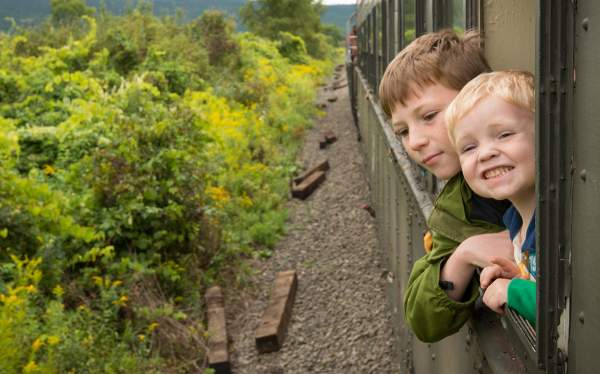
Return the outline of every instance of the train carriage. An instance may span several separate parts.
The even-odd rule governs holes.
[[[600,229],[595,228],[600,219],[600,158],[595,155],[600,144],[600,127],[595,124],[600,115],[600,105],[595,104],[600,85],[600,76],[593,71],[600,63],[600,22],[600,3],[592,0],[360,0],[350,26],[357,34],[357,54],[348,53],[349,88],[366,159],[381,248],[387,260],[388,295],[392,311],[399,359],[405,373],[519,373],[523,372],[580,373],[596,373],[600,362],[600,355],[594,353],[600,344],[600,297],[594,287],[600,283],[600,273],[595,267],[600,261],[600,253],[595,247],[600,241]],[[377,98],[377,88],[386,66],[403,47],[424,33],[450,27],[459,33],[475,27],[483,36],[485,55],[494,70],[519,69],[534,72],[536,80],[536,165],[538,269],[537,286],[538,317],[536,329],[514,313],[499,316],[481,307],[459,333],[433,344],[421,343],[404,323],[403,308],[403,292],[414,261],[424,255],[422,238],[426,228],[424,223],[442,183],[409,160],[394,134]]]

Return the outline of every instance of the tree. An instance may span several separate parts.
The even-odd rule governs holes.
[[[202,41],[208,52],[210,65],[217,66],[232,60],[234,55],[238,52],[238,46],[233,37],[235,29],[235,20],[218,10],[213,9],[206,11],[192,23],[192,33],[195,38]]]
[[[87,6],[85,0],[50,0],[51,8],[51,17],[54,24],[61,25],[69,24],[85,15],[94,15],[95,9]]]
[[[249,1],[241,8],[240,13],[242,21],[250,31],[258,35],[274,40],[278,40],[281,32],[286,32],[300,37],[304,40],[308,53],[316,57],[321,57],[325,53],[323,43],[324,38],[320,33],[322,28],[320,18],[324,8],[320,0],[257,0],[255,1]]]

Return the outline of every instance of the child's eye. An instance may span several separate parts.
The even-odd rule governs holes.
[[[498,136],[499,139],[500,137],[500,139],[508,137],[514,134],[512,131],[505,131],[501,132]]]
[[[423,119],[428,122],[433,120],[439,112],[435,111],[434,111],[426,113],[423,117]]]
[[[404,137],[408,135],[408,130],[406,127],[402,127],[400,128],[396,128],[395,127],[394,132],[397,137]]]
[[[461,148],[461,154],[466,153],[476,148],[474,144],[467,144]]]

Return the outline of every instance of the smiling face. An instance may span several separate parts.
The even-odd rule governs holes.
[[[456,147],[465,179],[474,192],[482,196],[500,200],[509,199],[514,205],[530,205],[535,203],[535,158],[534,121],[532,112],[493,96],[484,98],[470,111],[462,118],[458,120],[453,132]]]
[[[446,108],[459,92],[439,84],[433,84],[418,90],[405,101],[405,105],[398,104],[393,109],[391,118],[394,131],[401,141],[406,151],[411,158],[424,167],[440,179],[448,179],[460,171],[460,164],[456,153],[448,137],[444,117],[444,112]]]

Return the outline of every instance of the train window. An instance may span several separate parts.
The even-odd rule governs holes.
[[[436,30],[449,28],[460,34],[464,33],[466,22],[466,0],[434,0],[433,8],[434,26]]]
[[[403,14],[403,27],[404,25],[403,34],[404,44],[405,46],[415,39],[416,35],[416,11],[417,7],[416,0],[410,0],[404,1]]]
[[[466,0],[452,0],[452,19],[451,26],[454,31],[460,34],[464,33],[466,24]]]
[[[398,35],[398,27],[399,23],[398,10],[398,5],[397,0],[388,0],[388,23],[387,34],[389,38],[388,63],[392,60],[400,48]]]
[[[383,20],[382,3],[378,3],[375,9],[375,15],[376,23],[375,21],[376,43],[376,51],[377,49],[376,58],[376,63],[377,69],[375,77],[375,83],[374,86],[376,91],[379,85],[379,81],[383,73],[383,51],[384,47],[383,28]]]

